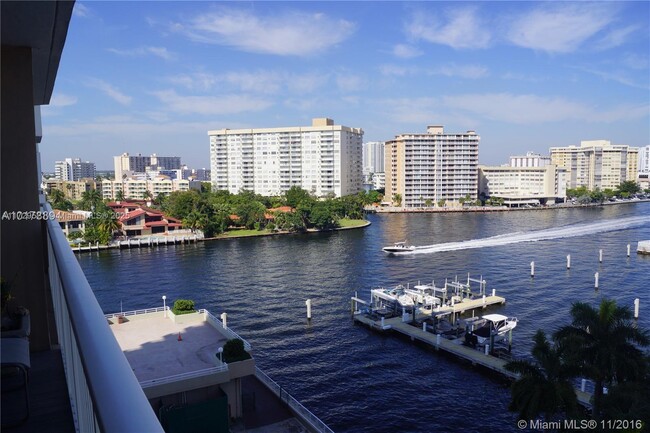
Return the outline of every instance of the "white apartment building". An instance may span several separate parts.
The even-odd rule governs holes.
[[[96,174],[96,168],[95,163],[88,161],[82,161],[78,158],[65,158],[65,160],[55,162],[55,178],[64,181],[78,181],[84,178],[94,179]]]
[[[384,150],[385,142],[367,142],[363,144],[363,174],[368,175],[372,173],[384,173]]]
[[[545,204],[551,202],[564,201],[566,194],[566,169],[551,164],[541,167],[483,166],[479,166],[479,197],[490,197],[503,198],[506,205],[511,206],[519,206],[529,204]]]
[[[207,131],[210,139],[211,171],[213,190],[227,190],[234,194],[242,190],[251,190],[258,194],[269,196],[279,196],[294,186],[300,187],[320,197],[329,195],[342,196],[362,191],[362,174],[361,170],[363,130],[334,124],[333,120],[328,118],[314,118],[311,126],[258,129],[224,129]]]
[[[650,173],[650,145],[640,148],[639,147],[638,162],[638,173]]]
[[[171,157],[157,156],[154,152],[151,156],[131,155],[124,153],[122,155],[114,157],[115,180],[123,179],[137,173],[144,173],[148,170],[154,169],[177,170],[182,168],[181,162],[181,158],[176,156]]]
[[[602,190],[607,188],[614,189],[622,183],[628,180],[636,181],[638,169],[638,155],[639,149],[625,145],[612,145],[610,141],[604,140],[592,140],[588,141],[581,141],[581,146],[555,147],[550,148],[552,163],[556,165],[567,169],[567,188],[575,188],[583,186],[591,190],[598,188]]]
[[[140,199],[155,198],[161,194],[168,196],[173,192],[178,191],[188,191],[192,189],[200,190],[200,182],[184,179],[171,179],[164,177],[159,177],[154,179],[138,178],[129,178],[121,180],[104,180],[102,183],[102,198],[105,200],[117,200],[118,192],[122,191],[124,199]]]
[[[402,197],[402,207],[424,207],[429,200],[434,203],[444,200],[447,206],[458,204],[460,199],[469,195],[471,199],[477,199],[478,181],[478,149],[480,138],[473,130],[462,133],[444,133],[444,126],[427,126],[427,133],[399,135],[385,144],[385,200],[390,202],[396,193]]]
[[[510,167],[543,167],[551,164],[551,160],[550,156],[545,156],[532,152],[528,152],[524,155],[510,156]]]

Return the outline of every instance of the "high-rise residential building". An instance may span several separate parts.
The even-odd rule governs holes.
[[[311,126],[258,129],[224,129],[208,131],[210,145],[212,186],[214,190],[227,190],[234,194],[242,190],[251,190],[258,194],[269,196],[281,195],[293,186],[298,186],[320,197],[329,195],[342,196],[362,191],[362,146],[363,130],[334,124],[333,119],[323,118],[314,118]]]
[[[575,146],[561,147],[551,147],[550,151],[552,163],[567,169],[567,188],[575,188],[583,186],[591,190],[596,189],[614,189],[623,182],[637,179],[638,155],[639,149],[625,145],[612,145],[610,141],[604,140],[591,140],[589,141],[581,141],[580,147]]]
[[[384,142],[367,142],[363,144],[363,174],[368,175],[372,173],[384,173]]]
[[[519,206],[529,204],[545,204],[550,202],[563,201],[566,196],[566,169],[550,164],[541,167],[537,166],[523,167],[501,166],[479,166],[479,197],[502,198],[507,206]]]
[[[638,173],[650,173],[650,145],[640,148],[639,147],[638,164]]]
[[[149,170],[163,169],[168,170],[176,170],[182,168],[181,162],[181,158],[176,156],[171,157],[157,156],[155,153],[150,156],[134,155],[130,155],[124,152],[122,155],[114,157],[115,180],[123,179],[136,173],[144,173]]]
[[[550,156],[543,155],[532,152],[528,152],[524,155],[510,156],[510,167],[543,167],[547,165],[551,164],[551,160]]]
[[[78,158],[66,158],[64,161],[55,161],[55,178],[66,181],[78,181],[85,178],[95,179],[96,171],[95,163],[88,161],[82,161]]]
[[[453,205],[466,196],[476,200],[478,185],[478,149],[480,138],[473,130],[462,133],[444,133],[443,126],[427,126],[427,133],[399,135],[385,144],[385,200],[393,200],[396,194],[401,195],[401,205],[407,207],[421,207],[444,200],[446,205]]]

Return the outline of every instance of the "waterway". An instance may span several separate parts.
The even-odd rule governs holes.
[[[130,250],[111,250],[78,255],[79,261],[105,312],[162,306],[162,294],[169,300],[188,298],[217,315],[228,312],[228,325],[251,343],[259,366],[336,432],[458,432],[517,431],[516,415],[507,411],[510,396],[507,384],[462,362],[394,336],[380,334],[353,323],[350,317],[350,298],[356,290],[366,300],[373,287],[435,280],[438,286],[448,277],[482,276],[487,282],[487,289],[507,298],[507,304],[487,310],[520,318],[514,334],[513,353],[523,356],[529,352],[536,329],[550,332],[570,322],[570,303],[579,301],[597,304],[602,297],[612,298],[631,308],[635,297],[641,300],[640,326],[650,329],[650,257],[635,254],[637,241],[650,238],[650,202],[593,208],[480,214],[371,214],[369,228],[328,233],[228,240]],[[394,257],[383,254],[380,247],[404,240],[422,247],[413,255]],[[312,299],[313,320],[307,322],[305,300]],[[594,273],[599,272],[599,290],[594,290]],[[535,278],[530,277],[530,262],[535,260]],[[632,245],[632,257],[625,256],[627,243]],[[566,269],[566,255],[571,254],[571,270]],[[599,263],[599,249],[603,250],[603,263]]]

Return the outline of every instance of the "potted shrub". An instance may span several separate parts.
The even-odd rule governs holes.
[[[172,310],[174,315],[178,315],[187,314],[195,312],[194,304],[194,300],[177,299],[174,303]]]
[[[223,362],[229,363],[246,360],[251,358],[251,355],[245,350],[243,341],[240,339],[232,339],[227,341],[223,348]]]

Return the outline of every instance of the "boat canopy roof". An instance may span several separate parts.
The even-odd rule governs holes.
[[[500,314],[490,314],[482,316],[482,318],[493,322],[503,321],[508,319],[508,317]]]

